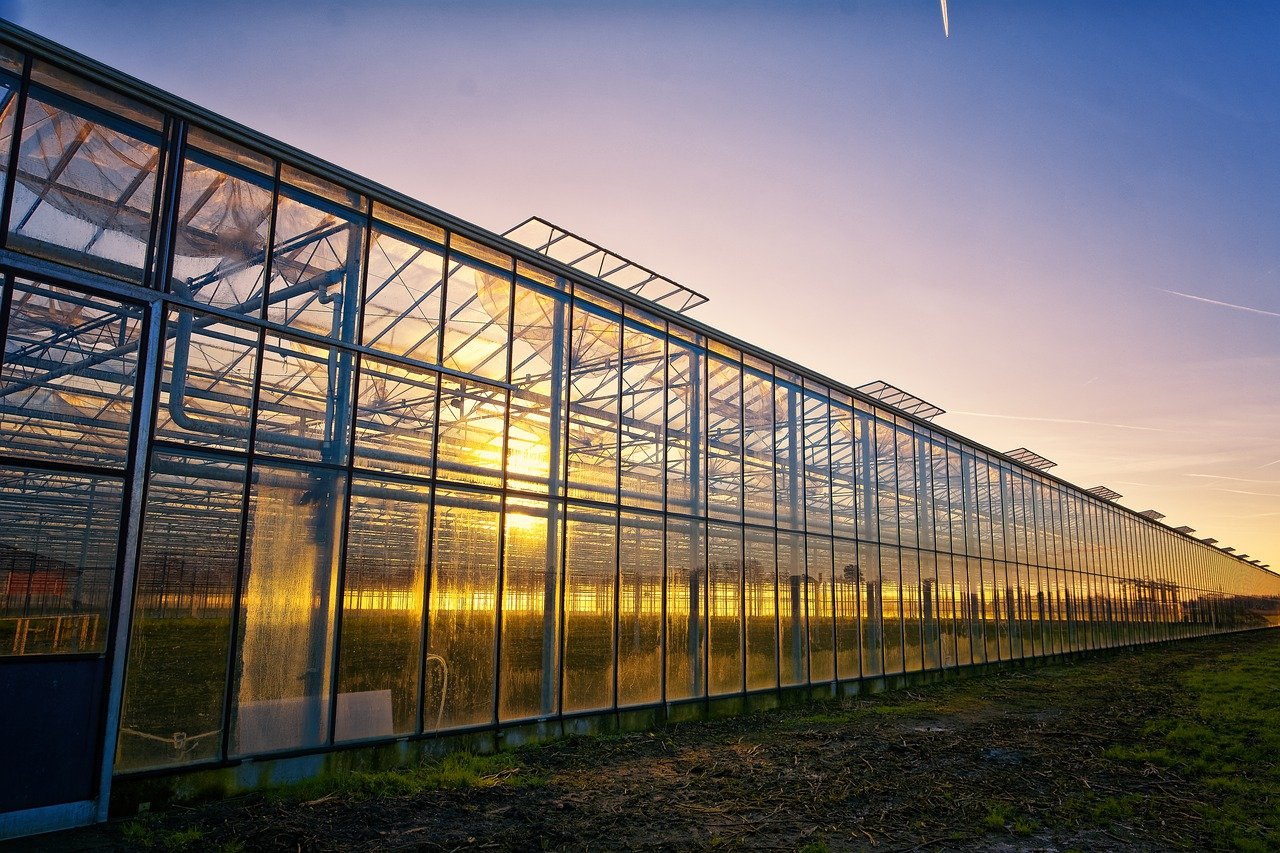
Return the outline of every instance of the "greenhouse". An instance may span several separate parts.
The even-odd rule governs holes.
[[[685,314],[704,296],[536,217],[500,237],[295,150],[5,23],[0,26],[0,274],[0,470],[0,838],[92,821],[179,784],[232,791],[345,766],[384,766],[459,745],[482,750],[579,731],[606,731],[874,689],[981,665],[1276,625],[1280,579],[1261,565],[1050,475],[1040,456],[989,450],[930,421],[939,410],[887,384],[849,387],[709,328]]]

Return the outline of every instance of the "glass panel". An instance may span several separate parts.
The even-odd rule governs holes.
[[[498,487],[501,483],[503,453],[502,448],[507,392],[487,385],[447,377],[442,377],[437,446],[436,476],[443,479]]]
[[[493,722],[495,678],[494,667],[499,541],[499,499],[493,496],[439,490],[436,499],[431,575],[426,688],[424,692],[424,730],[433,730]]]
[[[775,462],[777,497],[777,525],[781,528],[800,530],[804,528],[803,437],[801,392],[798,387],[777,381],[774,393],[775,449]]]
[[[666,462],[666,494],[668,511],[704,515],[706,506],[706,473],[705,468],[707,411],[704,397],[706,360],[704,351],[672,339],[668,343]]]
[[[31,77],[33,84],[76,99],[106,112],[114,117],[119,116],[153,131],[161,131],[164,117],[157,110],[143,105],[109,88],[102,86],[47,62],[37,59],[32,64]]]
[[[623,329],[620,465],[621,501],[629,506],[661,509],[663,504],[663,446],[666,356],[664,340],[645,329],[625,323]]]
[[[263,274],[272,198],[269,180],[195,151],[184,160],[172,276],[168,287],[177,295],[246,315],[260,316],[262,309]]]
[[[259,466],[252,473],[248,525],[245,541],[240,647],[234,675],[235,712],[231,750],[234,756],[321,745],[328,740],[334,613],[337,596],[337,567],[345,477],[330,470]]]
[[[132,627],[116,767],[128,771],[217,759],[220,755],[233,600],[238,562],[245,468],[243,464],[158,453],[153,458],[134,601]]]
[[[896,547],[882,545],[879,551],[883,596],[883,637],[885,672],[891,674],[903,671],[905,661],[903,653],[903,606],[901,577],[899,565],[899,553]]]
[[[745,638],[747,661],[747,690],[753,690],[778,686],[778,628],[777,553],[773,531],[753,528],[745,530],[744,590],[745,606]]]
[[[5,556],[0,565],[0,656],[100,652],[105,650],[120,521],[121,483],[111,478],[43,472],[10,465],[0,469],[0,546]]]
[[[743,420],[741,382],[741,370],[738,365],[713,356],[708,359],[707,454],[707,510],[711,517],[738,522],[742,516],[743,484]]]
[[[805,503],[804,528],[811,533],[830,534],[832,527],[831,432],[829,405],[826,399],[806,393],[803,399],[803,472]]]
[[[255,447],[257,452],[336,464],[345,463],[349,435],[351,376],[355,355],[348,352],[268,333],[262,358]]]
[[[427,241],[412,238],[399,232],[375,226],[369,253],[369,266],[364,309],[362,341],[367,346],[430,364],[439,363],[440,331],[444,260],[443,248]]]
[[[422,476],[431,476],[438,375],[433,372],[414,369],[362,355],[355,429],[355,464],[363,468]]]
[[[666,657],[667,661],[666,700],[671,701],[704,695],[703,669],[706,650],[706,556],[705,525],[701,522],[673,517],[667,517]]]
[[[806,564],[807,570],[806,587],[810,664],[810,680],[815,683],[835,680],[835,611],[832,544],[828,538],[812,536],[806,537]]]
[[[958,582],[953,571],[953,558],[946,554],[938,554],[936,559],[937,582],[936,593],[939,632],[939,665],[948,668],[956,666],[960,663],[957,646],[958,619]]]
[[[268,289],[266,316],[268,320],[345,342],[356,341],[363,226],[348,213],[322,205],[316,200],[282,191],[278,199],[271,270],[272,280]]]
[[[155,431],[156,437],[173,441],[187,442],[204,447],[216,447],[244,451],[248,446],[253,383],[258,351],[258,332],[221,321],[217,318],[182,310],[171,311],[166,329],[165,367]]]
[[[471,260],[452,252],[450,256],[445,309],[445,335],[443,343],[443,364],[453,369],[492,379],[505,380],[507,376],[507,351],[512,279],[510,271]]]
[[[570,412],[568,456],[568,473],[571,496],[610,502],[616,501],[618,469],[620,342],[620,321],[595,312],[584,303],[576,302],[573,317],[571,361]]]
[[[805,583],[804,540],[800,534],[778,533],[778,600],[780,664],[781,686],[805,683],[808,679],[807,659],[808,655],[807,645],[808,637],[805,609]]]
[[[613,706],[614,670],[614,600],[617,565],[616,541],[617,535],[616,518],[612,512],[573,507],[570,511],[567,530],[567,567],[565,580],[564,695],[563,711],[568,712],[609,708]]]
[[[924,662],[925,669],[935,669],[941,667],[941,653],[940,644],[941,634],[939,622],[942,592],[937,576],[938,569],[936,553],[922,550],[919,554],[919,570],[920,574],[919,601]]]
[[[831,423],[831,463],[833,518],[833,529],[836,534],[850,537],[857,536],[857,520],[856,505],[859,488],[855,452],[855,430],[852,410],[833,405]]]
[[[336,742],[411,733],[418,729],[419,685],[422,644],[422,614],[430,529],[430,487],[356,477],[352,484],[348,526],[335,727]]]
[[[512,355],[512,383],[510,422],[507,441],[507,479],[511,488],[558,496],[564,493],[565,388],[568,370],[568,297],[518,282],[516,290]]]
[[[906,671],[916,671],[922,668],[923,657],[922,641],[923,625],[923,589],[920,574],[920,554],[914,548],[900,548],[901,599],[904,640],[904,666]]]
[[[743,569],[741,528],[713,523],[709,528],[709,550],[710,584],[709,593],[710,691],[711,695],[742,692],[743,687],[742,626],[742,583]]]
[[[883,587],[877,546],[870,543],[859,543],[857,547],[859,578],[862,589],[861,603],[862,647],[862,670],[864,676],[880,675],[883,671]]]
[[[618,706],[654,703],[661,701],[662,663],[661,656],[663,552],[661,516],[624,513],[620,518],[619,539],[618,646]]]
[[[297,168],[285,162],[281,168],[281,181],[291,184],[325,200],[357,210],[364,210],[366,201],[357,193],[323,178]]]
[[[159,154],[158,137],[91,109],[34,88],[27,102],[10,223],[10,246],[20,251],[140,284],[150,235]]]
[[[895,446],[895,433],[892,425],[876,419],[874,423],[875,461],[875,471],[877,483],[878,513],[879,520],[878,533],[880,542],[887,544],[898,544],[898,499],[897,468]]]
[[[834,543],[834,583],[836,662],[838,677],[842,679],[858,678],[861,672],[860,643],[860,630],[861,600],[864,593],[859,570],[857,548],[854,542],[837,539]]]
[[[505,517],[505,548],[502,631],[501,635],[500,718],[504,720],[554,715],[557,710],[559,682],[559,580],[561,565],[561,529],[563,505],[539,501],[508,499]]]
[[[11,312],[0,376],[0,449],[11,455],[123,467],[127,456],[142,315],[137,308],[47,285],[18,280],[13,284]]]
[[[215,155],[223,160],[268,177],[275,174],[274,160],[258,152],[253,151],[193,124],[188,124],[186,143],[189,150],[196,149]]]

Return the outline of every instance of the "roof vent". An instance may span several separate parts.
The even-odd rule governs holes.
[[[503,233],[504,237],[600,280],[679,313],[683,313],[708,301],[708,297],[668,279],[597,244],[538,217],[532,217]]]
[[[857,387],[855,390],[882,403],[906,414],[926,420],[931,420],[941,414],[945,414],[945,410],[909,393],[898,387],[880,380],[876,380]]]
[[[1032,451],[1025,447],[1021,447],[1006,452],[1005,455],[1017,462],[1039,470],[1048,470],[1049,468],[1056,467],[1057,463],[1050,460]]]

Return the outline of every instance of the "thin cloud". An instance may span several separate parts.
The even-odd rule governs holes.
[[[1260,483],[1264,483],[1276,485],[1280,485],[1277,481],[1268,479],[1244,478],[1234,477],[1219,475],[1196,473],[1184,473],[1184,476],[1220,480],[1226,480],[1239,482]]]
[[[1215,491],[1246,495],[1267,497],[1276,498],[1280,498],[1280,494],[1274,493],[1263,493],[1252,491],[1219,487],[1216,487],[1211,490]]]
[[[1230,303],[1166,289],[1159,289],[1164,293],[1199,302],[1265,316],[1280,318],[1280,313],[1257,308]]]
[[[978,417],[1009,420],[1054,423],[1106,427],[1130,430],[1160,432],[1165,432],[1169,430],[1158,428],[1074,419],[1007,415],[966,411],[952,411],[951,414]]]

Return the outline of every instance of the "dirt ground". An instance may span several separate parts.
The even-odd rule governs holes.
[[[22,849],[421,850],[623,850],[627,849],[932,850],[1039,851],[1280,849],[1280,749],[1280,692],[1268,676],[1280,669],[1280,630],[1204,639],[1102,655],[1083,662],[1039,667],[835,702],[622,736],[577,738],[474,761],[475,775],[455,789],[389,787],[390,795],[368,796],[380,781],[301,789],[291,794],[255,795],[27,841]]]

